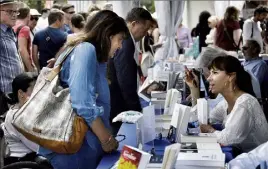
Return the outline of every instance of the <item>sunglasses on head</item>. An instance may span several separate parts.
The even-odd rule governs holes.
[[[32,22],[32,20],[34,20],[38,21],[39,18],[37,17],[32,17],[30,18]]]
[[[76,12],[74,11],[70,11],[72,12],[68,12],[68,14],[74,14]]]

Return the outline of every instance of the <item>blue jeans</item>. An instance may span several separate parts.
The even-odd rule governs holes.
[[[96,148],[92,149],[88,144],[86,140],[87,139],[85,139],[82,146],[78,152],[74,154],[62,154],[54,153],[46,155],[45,156],[50,162],[54,169],[96,169],[98,164],[102,157],[103,153],[102,149]]]

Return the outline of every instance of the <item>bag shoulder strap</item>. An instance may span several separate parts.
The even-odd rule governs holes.
[[[46,78],[48,81],[52,81],[59,73],[61,69],[63,63],[67,58],[69,55],[74,49],[77,45],[71,47],[69,47],[64,50],[63,51],[60,55],[58,59],[61,58],[61,60],[57,66],[53,68],[51,72],[47,74],[49,75],[46,76]]]
[[[225,20],[221,21],[223,22],[224,30],[224,31],[226,34],[228,38],[228,39],[232,41],[233,45],[236,49],[238,52],[240,44],[242,40],[242,31],[241,33],[238,45],[236,44],[233,38],[232,39],[229,33],[228,34],[227,28],[225,22]]]
[[[254,25],[254,22],[252,22],[252,27],[251,38],[253,38]]]

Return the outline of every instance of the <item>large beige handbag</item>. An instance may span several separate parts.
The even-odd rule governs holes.
[[[60,86],[59,76],[58,75],[61,69],[62,64],[66,58],[74,48],[75,47],[68,48],[63,52],[59,58],[63,58],[59,65],[53,69],[47,68],[42,69],[33,90],[33,92],[30,98],[14,115],[12,125],[28,139],[36,143],[45,148],[52,150],[53,152],[70,154],[71,153],[75,153],[81,148],[85,135],[88,130],[88,127],[83,118],[79,117],[72,109],[70,98],[70,93],[68,88],[64,89]]]

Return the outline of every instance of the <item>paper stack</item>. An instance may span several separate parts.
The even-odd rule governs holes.
[[[167,92],[165,91],[152,91],[151,94],[151,104],[155,105],[155,108],[158,109],[164,109],[165,103]]]
[[[217,138],[215,134],[213,133],[200,133],[197,135],[193,135],[181,134],[181,142],[189,142],[187,143],[191,142],[206,143],[217,143]]]
[[[219,169],[224,168],[225,159],[225,155],[221,150],[220,145],[217,143],[182,143],[180,151],[177,158],[175,168],[178,169]]]
[[[200,123],[204,124],[208,124],[208,113],[209,109],[208,102],[206,99],[202,98],[201,99],[197,99],[197,109],[198,119]]]
[[[181,145],[178,143],[177,143],[166,147],[165,150],[163,159],[162,168],[160,169],[172,169],[174,168],[177,156],[180,150]]]

